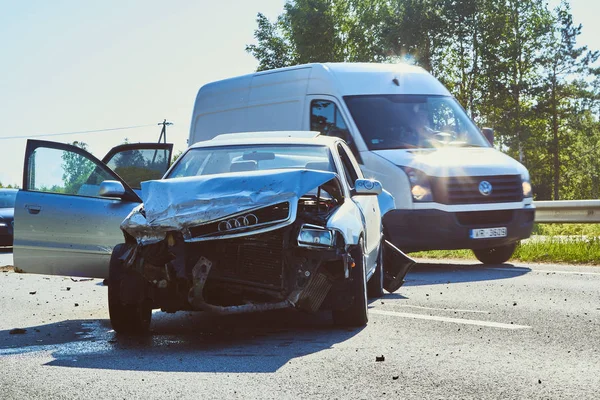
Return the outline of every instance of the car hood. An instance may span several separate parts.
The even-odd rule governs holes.
[[[420,170],[430,176],[444,177],[461,175],[471,176],[527,174],[525,167],[509,156],[492,148],[483,148],[448,147],[436,149],[410,150],[376,150],[375,153],[398,166],[409,166]]]
[[[301,196],[336,177],[336,173],[312,170],[280,169],[278,170],[256,171],[170,179],[142,182],[143,216],[141,206],[134,209],[121,225],[123,230],[145,243],[162,240],[168,231],[179,230],[221,219],[230,215],[261,207],[289,201],[294,210],[298,200]],[[289,223],[293,222],[296,215],[292,215]]]

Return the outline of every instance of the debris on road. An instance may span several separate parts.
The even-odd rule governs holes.
[[[38,292],[34,291],[29,292],[30,295],[34,295]]]
[[[20,328],[15,328],[11,330],[10,329],[9,334],[13,335],[18,334],[24,334],[28,331],[26,329]]]
[[[399,378],[399,376],[393,376],[392,379],[394,380],[398,380]]]
[[[75,279],[71,277],[71,281],[76,282],[80,282],[91,281],[95,278],[85,278]]]
[[[385,359],[384,355],[380,356],[376,356],[376,360],[374,361],[378,362],[382,362],[386,360]]]

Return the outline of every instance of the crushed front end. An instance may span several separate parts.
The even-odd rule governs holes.
[[[242,175],[229,174],[217,177],[186,180],[182,182],[152,181],[146,191],[148,195],[143,206],[136,209],[122,224],[127,248],[120,256],[121,264],[131,278],[121,283],[121,292],[139,291],[143,286],[143,296],[132,296],[134,301],[149,299],[153,307],[169,312],[184,310],[201,310],[219,314],[242,313],[292,307],[311,312],[324,308],[344,307],[338,303],[350,300],[338,295],[348,292],[345,288],[354,262],[349,255],[349,248],[339,230],[327,228],[328,220],[337,212],[345,201],[339,178],[333,173],[306,170],[258,172]],[[212,188],[211,192],[202,191],[208,187]]]

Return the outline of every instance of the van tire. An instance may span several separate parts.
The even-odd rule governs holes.
[[[112,254],[109,267],[108,290],[108,301],[110,320],[112,326],[115,331],[120,334],[141,335],[148,332],[152,315],[152,307],[151,302],[147,299],[138,304],[123,304],[121,300],[121,284],[127,273],[124,268],[123,263],[119,258],[128,250],[129,246],[125,244],[120,244],[114,247]]]
[[[509,260],[512,256],[516,248],[517,242],[516,242],[503,246],[480,249],[474,249],[472,250],[477,259],[481,262],[485,264],[501,264]]]
[[[364,253],[363,242],[361,238],[358,245],[353,248],[350,252],[355,264],[351,271],[352,280],[350,283],[352,294],[354,298],[353,302],[348,308],[339,310],[333,310],[332,315],[334,324],[339,326],[354,327],[362,327],[366,325],[368,321],[368,311],[367,294],[366,275],[364,259]]]
[[[371,278],[367,283],[367,294],[368,298],[379,298],[384,295],[383,280],[384,276],[383,253],[383,240],[380,245],[378,256],[376,269]]]

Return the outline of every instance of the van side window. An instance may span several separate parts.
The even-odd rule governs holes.
[[[311,115],[310,120],[311,126],[311,130],[320,132],[325,135],[339,137],[347,141],[350,137],[348,129],[335,103],[325,100],[313,100],[311,103]]]
[[[362,162],[358,151],[344,119],[339,109],[334,102],[326,100],[313,100],[311,103],[310,126],[312,131],[319,131],[323,135],[339,137],[348,143],[353,153],[359,162]]]

